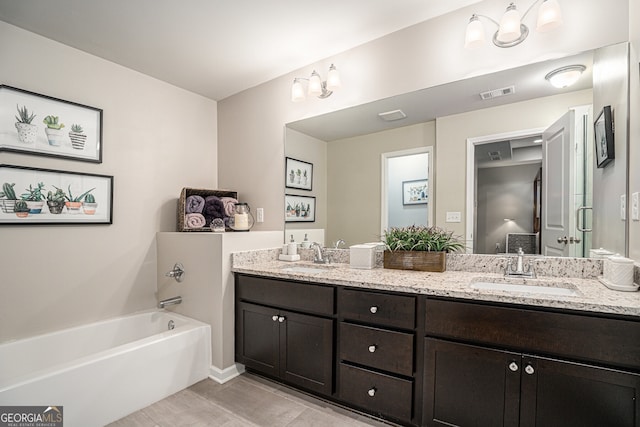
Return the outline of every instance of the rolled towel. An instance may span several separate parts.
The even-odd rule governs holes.
[[[222,197],[221,200],[223,202],[226,216],[229,217],[233,216],[235,212],[235,204],[238,203],[238,200],[234,198],[228,197]]]
[[[205,199],[198,195],[191,195],[186,198],[185,207],[185,213],[189,214],[190,213],[202,213],[203,209],[205,205]]]
[[[224,219],[225,215],[224,206],[223,202],[216,196],[208,196],[205,200],[205,205],[203,210],[203,214],[205,218],[206,222],[205,226],[209,226],[212,220],[216,218]]]
[[[185,221],[187,228],[191,228],[193,229],[198,228],[202,228],[205,226],[206,222],[205,218],[202,214],[198,213],[190,213],[185,215]]]

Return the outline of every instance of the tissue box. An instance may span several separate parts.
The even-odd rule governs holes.
[[[375,267],[376,255],[375,256],[376,249],[381,243],[368,243],[366,244],[361,244],[350,246],[350,267],[358,269],[371,269]]]

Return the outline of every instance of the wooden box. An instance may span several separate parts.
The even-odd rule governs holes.
[[[206,189],[186,188],[186,187],[182,189],[178,202],[177,211],[177,231],[184,232],[209,232],[212,230],[208,227],[196,228],[189,228],[185,222],[186,208],[185,210],[187,196],[188,197],[192,195],[197,195],[205,198],[209,196],[225,197],[229,197],[237,199],[237,192],[228,190],[216,190]],[[231,231],[228,227],[226,231]]]
[[[413,270],[433,272],[444,272],[446,268],[446,252],[410,251],[385,251],[383,263],[384,268],[391,269]]]

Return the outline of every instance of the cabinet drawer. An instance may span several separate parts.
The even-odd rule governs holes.
[[[273,279],[241,275],[236,275],[236,298],[261,304],[305,312],[330,316],[334,314],[334,287],[324,286],[305,283],[290,282]]]
[[[366,409],[376,414],[391,416],[403,420],[410,420],[412,415],[412,400],[413,382],[395,377],[374,372],[364,369],[358,368],[341,363],[339,367],[340,371],[340,384],[339,397],[352,404]]]
[[[550,312],[514,307],[508,307],[450,301],[426,299],[426,335],[464,340],[524,351],[534,351],[541,354],[569,357],[575,359],[593,362],[602,362],[632,369],[637,371],[640,367],[640,322],[591,316],[581,314]]]
[[[351,324],[342,322],[340,326],[340,359],[408,376],[413,374],[414,335],[410,334]]]
[[[339,289],[338,294],[338,305],[339,315],[345,319],[354,320],[376,324],[407,329],[413,329],[415,326],[415,297],[410,296],[396,295],[357,290]]]

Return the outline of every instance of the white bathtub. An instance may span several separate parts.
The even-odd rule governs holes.
[[[33,337],[0,344],[0,405],[12,405],[63,406],[64,427],[102,426],[187,387],[208,376],[211,359],[210,326],[195,320],[162,310],[155,310],[130,315]],[[169,331],[169,321],[174,322],[175,328]]]

